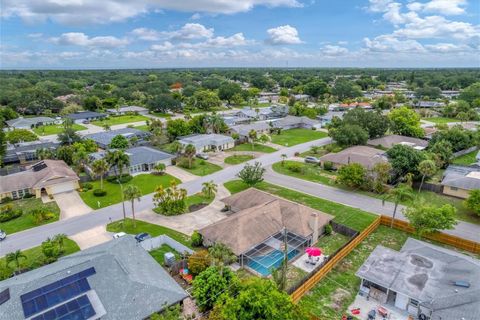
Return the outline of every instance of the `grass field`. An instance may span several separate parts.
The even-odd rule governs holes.
[[[218,171],[222,170],[222,167],[204,160],[194,160],[191,168],[181,166],[180,168],[193,174],[199,176],[203,176],[211,174]]]
[[[17,200],[10,202],[15,207],[21,208],[23,212],[22,216],[9,221],[0,223],[0,229],[10,234],[21,231],[41,225],[53,222],[59,219],[60,210],[56,202],[51,202],[44,204],[42,203],[41,199],[33,198]],[[48,208],[51,213],[55,214],[53,218],[46,221],[37,224],[33,218],[33,216],[29,214],[29,211],[35,208],[40,208],[38,207],[43,207]],[[1,208],[4,205],[0,205]]]
[[[62,132],[64,128],[62,124],[55,124],[51,125],[46,125],[37,127],[32,130],[36,133],[36,134],[40,136],[44,136],[58,134]],[[79,124],[74,123],[73,125],[72,123],[72,128],[74,131],[78,131],[87,129],[87,128]]]
[[[234,165],[238,164],[254,159],[254,156],[250,155],[233,155],[224,159],[224,163]]]
[[[464,165],[470,165],[476,162],[476,155],[478,154],[479,150],[474,150],[476,151],[473,151],[464,155],[454,159],[453,162],[453,164]]]
[[[322,169],[317,165],[313,164],[309,164],[296,161],[285,160],[282,166],[282,162],[278,162],[272,165],[273,170],[278,173],[290,176],[297,178],[332,186],[337,186],[332,178],[337,173],[327,171]],[[294,172],[289,170],[289,166],[294,164],[300,166],[301,166],[301,172]]]
[[[256,143],[253,144],[253,147],[251,143],[244,143],[239,145],[238,145],[233,148],[228,150],[229,151],[251,151],[267,153],[271,153],[277,151],[276,149],[271,147]]]
[[[133,128],[147,132],[149,132],[149,126],[147,125],[139,125],[141,126],[136,126]]]
[[[454,118],[438,117],[431,117],[427,118],[423,118],[421,119],[427,121],[432,122],[438,124],[446,124],[452,122],[458,122],[459,120]]]
[[[116,221],[111,223],[107,225],[107,231],[112,232],[124,232],[130,234],[136,234],[144,232],[149,233],[153,237],[159,236],[164,234],[181,243],[188,247],[191,247],[190,237],[184,234],[166,227],[153,224],[139,220],[136,220],[136,227],[133,227],[133,222],[131,218],[127,218],[124,225],[123,220]]]
[[[156,117],[164,118],[168,118],[172,117],[172,114],[157,112],[151,112],[150,114]]]
[[[149,251],[149,253],[160,265],[165,266],[164,259],[164,254],[168,252],[170,252],[174,254],[177,262],[181,259],[181,254],[177,252],[177,251],[166,244],[163,244],[163,245],[153,250]]]
[[[321,238],[319,240],[314,247],[318,247],[322,249],[322,253],[326,255],[330,255],[340,248],[346,243],[348,242],[349,238],[349,237],[339,233],[333,233],[330,235],[325,235]]]
[[[142,115],[122,115],[118,116],[110,116],[108,119],[104,120],[97,120],[92,122],[92,124],[102,127],[103,125],[107,124],[111,126],[120,124],[138,122],[148,120],[149,118]]]
[[[100,188],[100,181],[92,181],[93,189],[88,191],[79,193],[84,202],[93,209],[101,208],[121,202],[122,199],[121,188],[119,184],[109,182],[104,179],[104,189],[108,193],[103,197],[97,197],[93,194],[93,190]],[[166,187],[170,186],[170,182],[173,180],[179,183],[180,180],[168,174],[163,175],[141,174],[140,175],[134,176],[132,180],[123,184],[123,188],[130,184],[135,185],[140,189],[142,195],[145,195],[154,192],[155,188],[160,185]]]
[[[354,208],[319,198],[264,182],[259,183],[256,188],[276,195],[292,201],[297,202],[318,210],[335,216],[334,220],[338,223],[340,223],[359,231],[363,230],[375,220],[376,215]],[[248,188],[249,187],[240,180],[234,180],[225,183],[224,185],[232,194],[239,192]]]
[[[286,146],[292,146],[314,140],[323,138],[328,136],[328,134],[321,131],[317,131],[309,129],[302,129],[293,129],[281,131],[281,135],[272,135],[272,143],[281,145]]]

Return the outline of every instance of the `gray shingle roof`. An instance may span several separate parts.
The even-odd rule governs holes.
[[[471,190],[480,189],[480,168],[451,165],[445,170],[443,179],[441,184],[446,186],[459,188],[467,190]]]
[[[6,122],[8,126],[13,127],[30,127],[39,124],[49,123],[53,123],[55,121],[53,118],[47,117],[32,117],[30,118],[20,118],[8,120]]]
[[[150,133],[140,130],[132,128],[125,128],[121,129],[88,134],[83,137],[86,139],[91,139],[95,141],[98,145],[108,146],[113,138],[118,135],[122,135],[128,138],[134,135],[138,137],[145,137],[150,135]]]
[[[74,113],[67,115],[67,117],[73,120],[90,119],[95,118],[99,118],[106,117],[106,114],[96,112],[92,111],[84,111],[80,112]]]
[[[254,122],[256,123],[245,124],[232,126],[230,129],[234,132],[237,133],[242,136],[246,136],[248,137],[249,132],[252,130],[259,131],[263,131],[267,130],[271,127],[268,123],[264,122]]]
[[[381,146],[385,148],[390,148],[397,144],[403,144],[410,145],[413,147],[417,146],[425,149],[428,145],[428,141],[422,139],[404,136],[398,135],[388,135],[380,138],[372,139],[368,140],[367,144],[374,146]]]
[[[167,305],[171,305],[183,300],[188,295],[170,276],[136,241],[133,237],[128,235],[65,257],[54,263],[0,282],[0,292],[6,288],[10,289],[11,299],[0,306],[0,320],[23,320],[24,316],[20,299],[20,295],[56,281],[91,267],[95,268],[97,273],[87,278],[91,288],[95,291],[106,312],[101,318],[105,320],[124,320],[143,319],[155,312],[162,310]]]
[[[143,146],[139,146],[141,147],[136,147],[125,150],[125,153],[129,156],[130,160],[130,166],[133,166],[141,164],[146,164],[155,163],[162,160],[174,158],[175,156],[165,152],[149,147]],[[101,159],[106,155],[106,151],[101,151],[90,154],[93,159]]]

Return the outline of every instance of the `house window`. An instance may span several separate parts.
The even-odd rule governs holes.
[[[459,189],[456,187],[451,187],[449,188],[453,191],[457,191]]]
[[[18,197],[17,192],[15,191],[12,192],[12,197],[13,199],[17,199]]]
[[[419,303],[420,302],[414,299],[410,299],[410,302],[409,303],[413,306],[418,307]]]

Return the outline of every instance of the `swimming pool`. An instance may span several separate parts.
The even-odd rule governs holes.
[[[278,268],[281,264],[285,253],[279,250],[274,250],[269,253],[265,255],[255,256],[256,257],[251,257],[247,264],[247,266],[264,276],[270,275],[272,269]],[[298,250],[294,249],[288,253],[288,261],[298,255]]]

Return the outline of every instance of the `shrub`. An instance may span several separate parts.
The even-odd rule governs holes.
[[[324,170],[331,171],[335,170],[334,169],[333,163],[329,161],[325,161],[323,164],[323,166]]]
[[[36,224],[39,224],[43,222],[44,221],[52,219],[55,215],[54,213],[50,212],[48,208],[41,206],[40,206],[29,211],[29,214],[31,214]]]
[[[6,222],[14,219],[20,217],[23,213],[23,211],[19,208],[14,208],[14,204],[8,204],[0,208],[0,222]]]
[[[300,156],[300,153],[299,152],[295,152],[294,155],[296,157]]]
[[[332,224],[327,224],[326,226],[325,224],[325,229],[324,231],[325,235],[331,235],[333,231],[333,229],[331,225]]]
[[[192,235],[191,238],[191,242],[192,246],[197,247],[201,246],[203,242],[203,240],[202,236],[199,232],[195,230]]]
[[[466,207],[470,209],[475,212],[479,217],[480,215],[480,190],[476,189],[478,190],[474,190],[470,191],[469,197],[466,199],[465,203]]]
[[[301,163],[293,162],[287,165],[288,170],[298,173],[302,172],[303,165]]]
[[[3,204],[10,202],[13,200],[11,197],[4,197],[1,201],[0,203]]]
[[[23,198],[23,199],[27,199],[35,197],[35,195],[28,193],[24,195]]]
[[[193,290],[192,292],[201,311],[212,309],[217,300],[221,299],[221,295],[229,289],[232,290],[235,286],[238,280],[235,273],[228,268],[221,270],[214,266],[212,266],[200,273],[193,281]]]
[[[108,182],[118,184],[118,182],[119,180],[121,184],[126,183],[133,179],[133,178],[130,174],[126,173],[118,177],[118,179],[117,180],[117,176],[108,176],[107,179]]]
[[[210,265],[211,260],[207,250],[201,250],[192,254],[188,259],[188,268],[191,274],[195,276],[199,274],[203,271],[207,269]]]
[[[340,168],[338,172],[338,177],[337,181],[340,183],[352,188],[357,187],[363,186],[365,182],[366,178],[366,169],[361,165],[357,163],[351,163]]]
[[[88,183],[83,183],[82,185],[82,189],[84,189],[86,191],[93,189],[93,185],[92,184],[87,182]]]
[[[102,197],[106,195],[108,193],[104,190],[100,189],[96,189],[94,190],[93,191],[93,195],[97,197]]]
[[[177,159],[177,165],[180,167],[185,168],[189,168],[189,160],[187,158],[183,157]],[[192,165],[193,167],[195,161],[193,158],[192,161]]]

